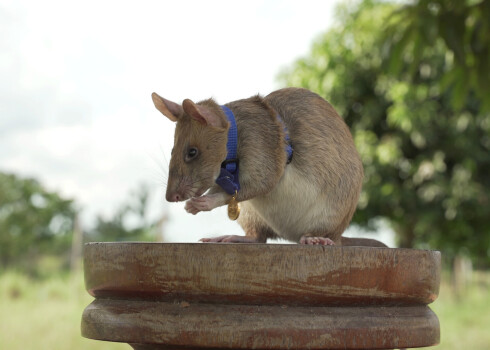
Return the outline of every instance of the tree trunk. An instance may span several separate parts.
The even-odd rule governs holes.
[[[398,245],[399,248],[412,248],[414,247],[415,239],[415,231],[414,233],[415,223],[414,225],[415,220],[410,223],[411,224],[406,224],[403,226],[399,225],[399,224],[394,227],[396,233]]]
[[[80,268],[81,257],[82,253],[83,237],[83,233],[80,222],[78,214],[76,214],[74,218],[73,229],[73,233],[71,253],[70,260],[70,269],[72,274],[78,272]]]

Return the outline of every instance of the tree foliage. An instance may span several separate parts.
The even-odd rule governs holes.
[[[126,203],[122,204],[112,217],[106,218],[99,215],[96,220],[96,225],[86,234],[86,240],[91,241],[155,241],[156,237],[156,223],[148,218],[148,214],[150,194],[150,190],[147,185],[141,184],[138,189],[132,192]]]
[[[423,52],[429,47],[440,45],[444,47],[446,58],[450,62],[450,67],[441,74],[439,83],[441,89],[449,89],[452,105],[457,110],[464,108],[466,100],[473,95],[477,96],[478,108],[485,112],[490,112],[490,0],[420,0],[403,6],[392,14],[391,22],[386,31],[385,44],[389,49],[389,69],[394,73],[400,73],[407,65],[413,73],[423,62]]]
[[[490,93],[487,80],[482,82],[481,76],[488,77],[488,57],[473,56],[486,50],[477,45],[470,48],[468,42],[487,42],[490,31],[482,32],[489,24],[481,23],[489,1],[475,3],[442,1],[419,1],[410,5],[384,2],[364,1],[352,6],[343,5],[337,9],[338,24],[320,37],[314,44],[309,55],[296,61],[280,78],[288,85],[305,87],[316,92],[331,102],[350,127],[365,167],[365,181],[354,223],[369,227],[375,218],[384,217],[394,229],[401,247],[428,247],[445,250],[446,254],[468,253],[481,263],[490,264],[490,224],[487,218],[490,202],[490,114],[486,106]],[[456,10],[465,26],[464,36],[449,27],[445,21]]]
[[[60,254],[69,249],[71,242],[73,222],[76,211],[72,200],[63,198],[58,194],[47,190],[37,181],[33,179],[24,179],[12,174],[0,173],[0,266],[6,267],[15,264],[26,267],[35,263],[41,254]]]
[[[37,180],[0,172],[0,268],[14,267],[36,276],[43,276],[46,268],[57,270],[64,267],[68,267],[69,256],[71,251],[75,216],[78,210],[73,200],[64,198],[58,193],[46,190]],[[127,202],[121,205],[114,215],[108,218],[98,217],[94,227],[84,232],[84,241],[155,241],[156,223],[148,217],[150,191],[148,187],[142,184],[139,188],[132,192]],[[46,261],[45,257],[52,257]]]

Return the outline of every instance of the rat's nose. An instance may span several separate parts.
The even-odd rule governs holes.
[[[179,202],[183,199],[182,198],[178,193],[174,192],[175,193],[167,193],[167,195],[165,196],[169,202]]]
[[[170,202],[177,202],[181,201],[181,197],[182,198],[178,193],[167,193],[166,196],[166,200]]]

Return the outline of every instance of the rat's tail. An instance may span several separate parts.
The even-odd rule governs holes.
[[[344,246],[355,246],[376,247],[382,247],[387,248],[387,245],[377,240],[365,238],[343,237],[341,237],[341,245]]]

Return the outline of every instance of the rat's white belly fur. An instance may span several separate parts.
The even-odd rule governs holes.
[[[325,192],[325,188],[319,188],[317,182],[307,178],[292,166],[288,166],[285,170],[282,178],[272,191],[267,195],[254,198],[248,201],[254,210],[276,233],[280,237],[287,240],[298,242],[303,235],[308,234],[318,234],[328,232],[332,228],[336,226],[335,217],[338,217],[333,203],[329,203],[329,195]]]

